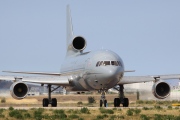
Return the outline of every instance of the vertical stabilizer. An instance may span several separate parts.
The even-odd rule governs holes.
[[[66,57],[76,55],[82,53],[83,51],[86,47],[86,40],[81,36],[74,36],[73,33],[73,29],[72,22],[71,13],[69,5],[67,5],[67,12],[66,10],[67,14],[67,16],[66,20],[67,18],[66,22],[68,23],[66,23],[67,27],[66,25],[67,29],[66,27],[67,31],[67,50]]]
[[[66,16],[67,14],[66,23],[67,21],[66,25],[67,29],[66,27],[67,31],[67,39],[66,37],[67,41],[67,50],[68,48],[68,47],[73,37],[73,28],[72,24],[71,11],[69,5],[67,5],[67,9],[66,13],[67,11]]]

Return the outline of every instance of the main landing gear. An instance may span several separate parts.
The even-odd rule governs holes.
[[[129,99],[124,97],[124,86],[123,85],[119,85],[119,88],[114,88],[119,91],[119,98],[115,98],[114,101],[114,107],[120,107],[120,104],[124,105],[122,106],[124,107],[128,107],[129,105]]]
[[[52,90],[51,89],[51,85],[48,85],[48,98],[44,98],[42,102],[43,107],[48,107],[48,106],[50,103],[52,107],[57,107],[57,99],[56,98],[52,98],[51,100],[51,92],[52,92],[57,89],[59,88],[59,86],[56,88]]]
[[[129,105],[129,99],[127,98],[125,98],[124,93],[124,86],[123,85],[119,85],[119,88],[114,87],[114,90],[115,88],[118,92],[119,90],[119,97],[114,99],[114,107],[120,107],[120,104],[124,105],[122,106],[124,107],[128,107]],[[100,107],[102,107],[104,103],[104,108],[105,107],[107,107],[107,101],[105,96],[106,90],[100,90],[101,94]]]
[[[100,107],[102,107],[104,103],[104,107],[107,107],[107,101],[105,95],[106,91],[104,90],[100,90],[101,94]]]

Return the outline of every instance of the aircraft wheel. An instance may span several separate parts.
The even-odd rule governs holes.
[[[107,107],[107,100],[104,100],[104,107]]]
[[[104,101],[100,100],[100,107],[102,107],[103,102]]]
[[[123,108],[124,107],[128,107],[129,105],[129,99],[128,98],[124,98]]]
[[[117,101],[115,97],[114,99],[114,107],[118,106],[117,105]]]
[[[48,107],[49,102],[47,98],[44,98],[43,101],[42,105],[43,103],[43,107]]]
[[[114,101],[114,107],[119,107],[120,105],[120,99],[119,98],[115,98]]]
[[[52,98],[52,104],[51,102],[52,107],[57,107],[57,99],[56,98]]]

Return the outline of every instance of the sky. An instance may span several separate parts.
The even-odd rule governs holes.
[[[54,72],[59,72],[62,63],[63,63],[66,51],[66,7],[69,3],[71,10],[74,34],[83,36],[87,42],[87,47],[84,51],[90,51],[102,49],[108,49],[114,51],[123,59],[126,70],[137,70],[133,73],[128,73],[124,75],[145,75],[180,74],[180,14],[180,0],[175,0],[171,1],[167,0],[153,0],[149,1],[141,0],[97,0],[86,1],[84,0],[52,0],[54,1],[46,0],[27,1],[23,0],[1,0],[0,3],[0,71],[6,70],[19,71],[31,71]],[[8,74],[0,72],[1,75]]]

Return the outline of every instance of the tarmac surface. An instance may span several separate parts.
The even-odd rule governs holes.
[[[44,108],[45,109],[55,109],[53,110],[58,109],[80,109],[84,107],[12,107],[15,109],[23,109],[27,110],[32,109]],[[133,109],[137,109],[135,108],[141,109],[144,107],[101,107],[107,109],[111,109],[115,108],[118,109],[131,109],[129,108]],[[94,110],[101,108],[99,107],[87,107],[85,108],[92,109],[96,109]],[[9,107],[0,107],[0,109],[9,109]],[[153,106],[152,107],[150,106],[147,108],[152,108]],[[165,105],[163,108],[167,108]]]

